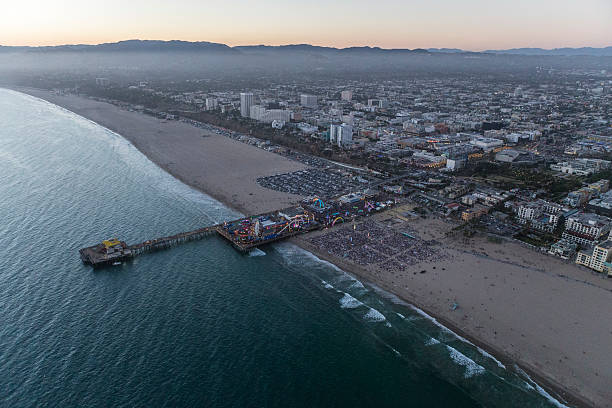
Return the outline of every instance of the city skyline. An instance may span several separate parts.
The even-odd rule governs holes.
[[[183,0],[172,5],[159,1],[146,2],[138,0],[125,4],[116,0],[111,0],[102,5],[73,0],[52,1],[26,1],[9,6],[0,18],[0,45],[38,46],[70,44],[94,44],[133,39],[207,41],[231,45],[265,45],[308,44],[341,48],[355,46],[376,46],[384,48],[456,48],[475,51],[527,47],[553,48],[568,47],[604,47],[612,44],[612,4],[605,0],[587,0],[583,2],[541,0],[529,2],[522,0],[508,4],[490,4],[482,0],[470,0],[457,4],[448,0],[439,0],[430,4],[407,4],[398,0],[382,0],[375,9],[366,1],[341,2],[330,5],[318,0],[302,4],[289,4],[275,0],[269,1],[262,7],[253,8],[248,0],[222,5],[214,3]]]

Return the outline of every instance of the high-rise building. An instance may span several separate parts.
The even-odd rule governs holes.
[[[249,117],[250,115],[250,110],[253,103],[254,98],[253,93],[240,93],[241,112],[241,116],[244,117]]]
[[[218,105],[218,99],[216,98],[206,98],[205,105],[206,103],[206,110],[212,110],[217,109]]]
[[[329,139],[330,143],[335,144],[337,143],[338,136],[340,131],[340,125],[331,124],[330,127],[329,135]]]
[[[347,101],[351,101],[353,96],[353,92],[349,90],[346,90],[341,92],[341,100]]]
[[[332,124],[330,127],[330,143],[335,144],[340,147],[349,147],[352,143],[352,136],[353,130],[352,126],[342,123],[344,124],[338,125]]]
[[[338,145],[342,147],[347,147],[351,145],[352,143],[352,136],[353,130],[352,126],[343,123],[340,127],[341,127],[340,139],[338,141]]]
[[[368,106],[383,109],[389,108],[389,104],[388,100],[384,99],[368,99]]]
[[[300,96],[300,101],[302,106],[310,108],[316,108],[317,106],[317,96],[311,95],[303,94],[301,95]]]

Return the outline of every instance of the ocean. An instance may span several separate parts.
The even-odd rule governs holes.
[[[0,90],[0,405],[4,407],[522,407],[563,407],[523,373],[518,372],[444,327],[423,312],[286,242],[266,247],[245,256],[216,236],[140,257],[120,266],[95,271],[81,263],[77,250],[113,236],[132,243],[234,219],[239,215],[215,200],[181,183],[155,165],[122,137],[79,116],[47,102],[9,90]]]

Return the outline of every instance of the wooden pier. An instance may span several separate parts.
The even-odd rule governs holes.
[[[368,214],[373,209],[377,211],[388,206],[390,202],[375,206],[368,202],[366,196],[355,201],[353,193],[351,196],[344,196],[331,206],[314,208],[308,203],[303,206],[295,206],[264,214],[243,217],[239,219],[180,233],[170,236],[149,240],[133,245],[129,245],[115,238],[103,241],[97,245],[81,249],[79,253],[83,262],[94,267],[116,265],[145,253],[170,248],[179,244],[191,241],[200,240],[211,235],[218,235],[229,241],[236,249],[242,252],[247,252],[254,248],[325,227],[333,227],[339,220],[343,223],[351,219]]]
[[[127,261],[137,256],[148,252],[152,252],[169,248],[187,242],[202,239],[213,234],[217,234],[219,225],[215,225],[181,233],[166,237],[158,238],[129,246],[122,241],[105,241],[100,244],[79,250],[81,261],[94,267],[107,266]],[[104,244],[108,242],[111,244]]]
[[[281,233],[264,236],[252,236],[250,240],[244,241],[231,234],[227,226],[233,224],[239,224],[248,219],[255,219],[262,217],[278,216],[279,213],[285,209],[277,212],[245,217],[240,219],[177,234],[145,241],[141,243],[130,245],[116,239],[106,240],[99,244],[79,250],[80,256],[83,263],[96,267],[108,266],[120,264],[142,254],[170,248],[183,243],[202,239],[211,235],[218,235],[226,239],[239,251],[246,252],[256,247],[281,240],[320,228],[320,224],[314,221],[304,224],[298,229],[284,228]],[[293,221],[284,221],[288,225]]]
[[[192,231],[180,233],[172,236],[159,238],[130,246],[128,247],[131,251],[133,256],[139,255],[145,253],[169,248],[177,245],[183,243],[196,240],[200,240],[217,232],[218,225],[211,226],[202,228]]]

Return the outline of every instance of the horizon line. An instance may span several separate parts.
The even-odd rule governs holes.
[[[205,43],[224,45],[230,48],[245,47],[258,47],[262,46],[271,47],[298,46],[307,46],[336,49],[340,50],[354,48],[370,48],[386,50],[441,50],[445,49],[452,50],[459,50],[469,52],[482,52],[496,50],[535,49],[550,51],[561,49],[571,49],[590,48],[599,49],[612,47],[612,45],[597,46],[589,45],[576,46],[572,47],[568,46],[562,46],[550,48],[546,48],[534,46],[516,46],[509,48],[490,48],[477,50],[448,46],[440,47],[388,48],[378,45],[354,45],[341,47],[330,45],[323,45],[304,42],[300,43],[279,43],[275,44],[271,43],[249,44],[239,44],[231,45],[227,43],[203,40],[159,39],[149,39],[131,38],[130,39],[102,42],[61,43],[54,44],[22,45],[10,45],[0,44],[0,47],[26,47],[31,48],[50,47],[73,46],[95,46],[107,44],[114,44],[131,41],[140,41],[144,42],[148,41],[165,42]]]

